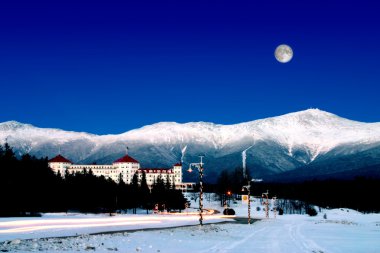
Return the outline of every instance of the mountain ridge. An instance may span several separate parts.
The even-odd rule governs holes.
[[[107,163],[123,155],[128,147],[131,153],[145,166],[168,166],[181,160],[185,163],[194,161],[199,153],[205,153],[213,175],[217,175],[221,169],[226,168],[241,167],[245,164],[261,175],[271,175],[294,170],[328,158],[331,162],[334,158],[355,154],[373,148],[380,150],[380,123],[367,123],[345,119],[334,114],[317,109],[309,109],[303,111],[285,114],[280,116],[227,125],[217,124],[209,122],[190,122],[186,123],[166,122],[161,122],[117,134],[100,135],[83,132],[67,131],[55,128],[41,128],[15,121],[0,122],[0,143],[8,142],[19,154],[28,153],[38,156],[53,156],[60,152],[71,160],[78,163],[86,163],[90,162]]]

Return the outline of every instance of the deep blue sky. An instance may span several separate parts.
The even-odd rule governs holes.
[[[229,124],[253,120],[316,107],[351,119],[369,122],[380,121],[380,5],[371,0],[346,1],[176,1],[95,1],[91,3],[63,1],[31,1],[24,3],[17,1],[3,1],[0,5],[0,121],[15,120],[43,127],[51,127],[102,134],[123,132],[144,125],[162,121],[174,121],[178,122],[201,121]],[[283,43],[288,44],[293,48],[295,56],[290,63],[282,64],[276,61],[273,54],[276,46]]]

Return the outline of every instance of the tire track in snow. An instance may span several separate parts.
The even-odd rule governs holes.
[[[301,233],[301,228],[305,226],[305,223],[301,223],[303,224],[298,224],[296,228],[296,237],[300,238],[300,240],[304,246],[304,247],[309,249],[311,253],[312,252],[316,252],[327,253],[327,250],[323,248],[319,245],[313,240],[309,238],[306,238],[302,232]]]
[[[241,239],[231,244],[231,241],[225,241],[221,242],[206,250],[205,250],[201,252],[208,253],[213,252],[224,253],[234,249],[238,246],[244,243],[259,233],[261,233],[268,228],[266,228],[266,227],[258,229],[252,224],[251,226],[253,231],[249,234]],[[239,252],[244,252],[240,250],[239,248]]]
[[[321,247],[313,240],[307,238],[302,234],[301,229],[305,224],[303,223],[294,223],[290,224],[289,223],[288,229],[290,237],[292,240],[295,246],[300,250],[302,250],[298,252],[306,252],[308,253],[313,252],[317,252],[326,253],[326,250]]]
[[[246,236],[242,239],[235,242],[231,244],[229,244],[229,246],[224,249],[227,251],[219,251],[222,252],[227,252],[233,249],[234,249],[239,246],[246,242],[250,239],[257,235],[258,233],[262,233],[266,230],[268,230],[268,228],[266,227],[259,229],[254,229],[254,226],[252,226],[252,228],[254,231]]]
[[[228,239],[224,238],[221,238],[222,241],[203,251],[203,253],[217,253],[238,252],[242,253],[254,251],[256,253],[272,253],[285,252],[291,249],[291,253],[326,253],[330,252],[323,248],[314,241],[304,235],[303,229],[306,224],[304,222],[277,220],[263,220],[253,224],[247,229],[242,230],[238,237],[235,235],[231,235]]]

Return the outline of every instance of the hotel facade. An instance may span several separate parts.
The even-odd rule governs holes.
[[[157,180],[160,176],[166,184],[168,179],[170,184],[175,186],[176,189],[185,190],[193,190],[195,185],[194,183],[182,183],[182,164],[180,163],[174,164],[172,168],[140,168],[140,163],[135,159],[128,155],[126,155],[115,161],[109,165],[102,165],[92,164],[90,165],[74,164],[69,160],[61,155],[58,155],[48,161],[48,165],[55,173],[59,173],[63,176],[65,175],[66,171],[71,174],[72,173],[87,171],[91,170],[94,175],[99,176],[103,176],[107,179],[109,178],[118,183],[120,176],[125,183],[130,184],[135,173],[137,173],[140,180],[144,171],[146,175],[146,182],[151,189],[153,185]]]

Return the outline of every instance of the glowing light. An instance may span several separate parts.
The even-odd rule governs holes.
[[[79,224],[65,224],[34,226],[17,228],[4,230],[0,230],[0,234],[9,233],[28,232],[40,230],[51,229],[57,229],[78,228],[89,228],[94,227],[115,226],[136,225],[145,224],[160,223],[160,221],[131,221],[128,221],[124,222],[119,222],[107,223],[103,224],[101,223],[85,224],[87,225]]]
[[[181,225],[184,221],[187,225],[189,221],[197,224],[199,212],[185,212],[183,213],[168,213],[157,215],[140,215],[112,217],[86,218],[81,217],[79,218],[42,218],[10,221],[0,222],[0,234],[25,233],[36,231],[62,230],[66,230],[78,228],[113,227],[119,227],[124,226],[122,229],[128,230],[128,228],[133,229],[138,228],[141,224],[144,227],[150,227],[149,224],[153,227],[157,227],[157,224],[162,224],[158,227],[163,227],[177,225]],[[205,220],[211,220],[228,218],[227,216],[221,215],[214,215],[214,210],[204,210]]]

